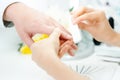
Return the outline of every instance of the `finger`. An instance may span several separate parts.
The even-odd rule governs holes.
[[[73,14],[72,17],[73,19],[79,16],[84,14],[85,12],[85,8],[81,8],[77,10],[72,13]]]
[[[71,47],[75,50],[79,49],[78,48],[76,44],[72,44]]]
[[[80,8],[77,10],[73,12],[72,11],[73,17],[74,18],[75,18],[89,12],[95,11],[91,8],[83,7],[81,8]]]
[[[73,56],[73,54],[71,50],[76,50],[77,48],[77,46],[72,44],[71,43],[70,41],[69,41],[65,43],[60,47],[61,52],[59,53],[65,53],[66,52],[72,56]],[[65,50],[65,51],[64,52],[64,50]],[[70,42],[70,43],[69,43],[69,42]]]
[[[59,28],[63,31],[70,35],[72,34],[64,28],[66,27],[62,26],[64,25],[58,24],[60,23],[55,20],[51,18],[52,24],[53,22],[54,27],[58,27]]]
[[[81,30],[84,30],[88,27],[90,27],[86,24],[81,22],[80,21],[78,25]]]
[[[69,41],[64,42],[60,47],[61,50],[65,45],[67,45],[71,46],[72,44],[72,42],[68,40]]]
[[[68,41],[64,43],[59,47],[62,48],[66,45],[68,45],[72,47],[72,49],[77,50],[78,48],[76,44],[75,45],[73,41]]]
[[[69,34],[63,31],[61,33],[61,39],[68,40],[72,39],[72,35]]]
[[[66,45],[60,50],[59,55],[60,59],[65,53],[68,53],[70,56],[74,56],[73,49],[71,46],[67,45]]]
[[[70,35],[72,34],[67,30],[66,30],[64,26],[63,28],[63,26],[59,24],[58,26],[61,30]]]
[[[67,49],[66,47],[66,51],[70,56],[74,56],[73,50],[75,50],[70,46],[69,45]]]
[[[69,40],[69,42],[67,44],[71,46],[74,50],[77,50],[78,49],[77,45],[72,41],[74,40]]]
[[[60,50],[60,51],[58,55],[60,58],[66,53],[67,53],[69,47],[70,46],[66,45],[61,49]]]
[[[69,51],[68,49],[68,54],[72,56],[74,56],[73,50],[71,48]]]
[[[51,20],[55,28],[56,27],[60,28],[60,29],[62,32],[61,38],[67,40],[72,38],[71,33],[64,28],[61,24],[58,24],[60,23],[51,18],[50,20]]]
[[[59,28],[55,28],[54,30],[49,37],[50,39],[55,40],[59,40],[59,38],[61,34],[61,32]]]
[[[66,30],[63,26],[59,25],[55,26],[61,30],[61,34],[60,38],[64,40],[68,40],[73,38],[72,37],[71,33]]]
[[[60,46],[64,44],[64,43],[67,41],[60,38]]]
[[[104,20],[105,16],[104,12],[102,11],[95,11],[97,12],[93,12],[85,14],[76,18],[73,23],[79,24],[77,23],[82,22],[86,23],[84,24],[90,24],[88,25],[95,24],[97,22],[101,21],[99,20]],[[100,18],[100,16],[101,16],[101,17]]]
[[[67,42],[65,42],[63,45],[60,46],[60,50],[64,48],[64,46],[66,46],[67,44],[68,48],[67,48],[68,50],[66,51],[69,52],[69,50],[77,50],[79,48],[73,42],[73,41],[67,41]],[[69,48],[69,49],[68,49]],[[70,52],[71,52],[71,51]]]

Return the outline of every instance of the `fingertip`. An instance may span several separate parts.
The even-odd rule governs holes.
[[[73,49],[77,50],[78,48],[78,46],[74,44],[72,46]]]
[[[75,56],[75,53],[74,55],[73,50],[69,50],[68,52],[70,56]]]

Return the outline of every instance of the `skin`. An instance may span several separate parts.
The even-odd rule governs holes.
[[[67,41],[71,42],[70,41],[72,42],[68,44],[66,43],[70,49],[65,49],[69,51],[65,51],[68,52],[71,55],[73,55],[73,51],[72,53],[71,50],[72,48],[74,51],[74,47],[76,47],[76,46],[72,41],[72,37],[71,35],[65,28],[52,18],[48,16],[41,12],[38,12],[38,11],[34,9],[29,7],[22,3],[14,3],[10,5],[9,5],[6,10],[4,14],[4,20],[8,21],[12,21],[14,24],[17,32],[22,40],[30,47],[33,43],[32,37],[36,34],[39,33],[43,34],[42,33],[50,35],[53,30],[57,27],[61,29],[61,37],[60,35],[61,44]],[[65,52],[63,51],[61,52],[61,56],[63,54],[62,52]]]
[[[59,58],[61,56],[59,55],[60,49],[59,51],[60,47],[60,42],[59,38],[61,34],[60,28],[59,30],[58,28],[54,30],[52,34],[51,34],[49,38],[43,40],[35,43],[31,45],[30,49],[31,48],[33,55],[32,53],[32,58],[34,62],[36,62],[37,65],[45,70],[46,70],[46,72],[50,75],[56,80],[88,80],[88,78],[79,74],[80,73],[75,72],[72,70],[67,66],[61,62]]]
[[[92,8],[82,7],[84,8],[79,8],[79,9],[73,12],[72,13],[72,19],[74,24],[78,24],[80,29],[86,30],[87,31],[97,40],[108,44],[111,45],[120,47],[120,34],[114,31],[111,27],[106,17],[104,12],[103,11],[91,9]]]
[[[43,33],[50,34],[54,29],[54,28],[58,27],[63,31],[61,37],[63,39],[72,39],[72,38],[69,32],[64,29],[64,27],[57,22],[55,20],[48,16],[43,13],[39,12],[34,9],[29,7],[22,3],[14,3],[10,5],[6,10],[4,14],[4,20],[8,21],[12,21],[15,25],[15,27],[18,33],[24,42],[29,46],[33,43],[33,42],[31,38],[34,34],[39,33]]]

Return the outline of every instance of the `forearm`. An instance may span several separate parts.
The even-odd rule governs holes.
[[[39,66],[43,68],[43,69],[47,71],[47,73],[53,77],[54,78],[56,79],[54,80],[88,80],[87,77],[85,77],[81,75],[76,72],[75,72],[68,67],[59,60],[58,58],[48,57],[47,60],[43,60],[43,63],[38,63]]]

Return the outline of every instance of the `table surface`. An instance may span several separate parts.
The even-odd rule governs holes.
[[[33,80],[53,80],[52,77],[51,77],[43,70],[36,65],[31,59],[31,55],[26,55],[28,56],[22,55],[16,51],[10,51],[12,52],[5,53],[6,51],[2,53],[0,53],[0,79],[3,80]],[[95,80],[120,80],[120,75],[119,77],[120,71],[120,66],[116,65],[118,64],[112,63],[102,62],[99,58],[98,56],[94,55],[90,57],[85,59],[80,60],[79,58],[79,60],[63,61],[64,62],[74,70],[75,70],[81,73],[81,74],[85,74],[89,76]],[[76,66],[80,67],[79,68],[79,70],[76,70]],[[82,72],[82,68],[84,68],[83,70]],[[89,66],[89,70],[88,69]],[[88,71],[86,71],[87,69]]]
[[[53,78],[49,76],[46,72],[37,66],[31,59],[31,55],[22,55],[17,51],[18,47],[18,43],[21,41],[16,33],[16,31],[15,30],[11,28],[12,29],[2,29],[0,32],[0,45],[1,43],[0,50],[0,80],[34,80],[53,80]],[[97,56],[100,54],[110,54],[108,53],[112,51],[108,51],[110,50],[105,51],[101,50],[103,48],[97,48],[96,46],[96,49],[92,56],[89,57],[84,59],[68,60],[62,60],[62,61],[74,70],[82,74],[88,75],[89,76],[94,80],[120,80],[120,75],[119,77],[120,71],[120,67],[115,63],[103,62],[102,59],[103,59],[102,56]],[[114,53],[116,53],[117,52],[112,52]],[[4,36],[3,34],[4,32]],[[119,57],[118,59],[120,59]]]

